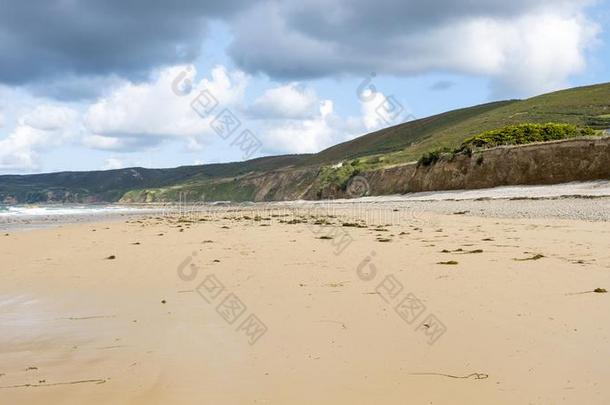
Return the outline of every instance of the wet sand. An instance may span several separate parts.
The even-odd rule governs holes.
[[[455,215],[398,213],[387,222],[374,213],[352,218],[348,212],[329,215],[302,210],[295,215],[246,211],[184,217],[154,217],[109,223],[87,223],[1,235],[0,334],[0,404],[42,404],[202,404],[393,404],[416,403],[453,404],[576,403],[602,404],[610,402],[610,364],[610,294],[592,292],[598,288],[610,289],[610,230],[608,223],[538,218],[484,218],[468,214]]]

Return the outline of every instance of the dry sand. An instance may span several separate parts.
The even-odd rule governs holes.
[[[207,220],[167,218],[63,226],[0,236],[0,404],[507,404],[610,403],[610,294],[590,292],[597,288],[610,289],[610,228],[607,223],[549,219],[501,219],[435,214],[383,224],[344,227],[342,222],[357,222],[351,218],[274,216],[264,213],[262,219],[236,212]],[[267,329],[244,328],[253,313]],[[236,304],[232,313],[226,303]]]

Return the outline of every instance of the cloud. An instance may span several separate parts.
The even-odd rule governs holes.
[[[197,70],[191,64],[164,68],[154,73],[148,82],[135,83],[127,81],[109,91],[107,95],[77,111],[61,103],[49,104],[32,98],[27,103],[38,106],[18,117],[16,127],[0,144],[0,168],[7,170],[34,171],[38,169],[41,152],[69,143],[79,144],[86,148],[114,152],[138,152],[166,142],[181,142],[189,150],[201,150],[203,146],[224,141],[212,129],[211,122],[224,107],[230,109],[241,122],[241,130],[249,129],[263,142],[263,153],[290,153],[315,152],[363,133],[372,125],[382,125],[378,117],[374,124],[368,123],[369,118],[361,116],[341,116],[335,113],[332,100],[321,99],[312,88],[300,83],[278,84],[264,91],[249,104],[245,96],[250,77],[239,71],[230,71],[222,66],[214,67],[205,78],[198,78]],[[210,116],[202,117],[192,108],[192,102],[204,89],[218,105]],[[118,167],[119,158],[109,157],[105,167]]]
[[[158,145],[164,139],[157,137],[135,136],[131,137],[110,137],[87,134],[82,140],[82,144],[88,148],[107,151],[126,152],[142,150]]]
[[[283,86],[273,88],[266,90],[264,94],[255,100],[253,104],[248,111],[253,118],[258,118],[277,119],[281,118],[288,119],[297,119],[310,118],[318,112],[318,97],[313,89],[301,86],[296,83],[291,83]]]
[[[416,119],[409,111],[407,107],[402,103],[393,95],[386,95],[382,92],[376,89],[374,91],[367,87],[359,96],[360,102],[360,107],[364,128],[369,132]]]
[[[136,84],[146,82],[151,72],[169,66],[194,62],[199,56],[211,21],[222,21],[231,34],[231,42],[228,52],[240,69],[251,74],[264,73],[273,79],[285,82],[350,74],[363,75],[373,71],[382,74],[409,76],[432,72],[448,72],[488,76],[494,94],[520,95],[552,90],[564,85],[567,78],[581,71],[586,65],[585,54],[588,47],[595,42],[600,30],[584,13],[593,0],[472,0],[466,3],[456,0],[380,0],[373,2],[366,0],[262,0],[258,1],[228,0],[221,2],[206,0],[183,0],[171,4],[157,0],[110,0],[102,2],[88,2],[69,0],[50,0],[43,2],[4,0],[0,17],[0,83],[25,86],[35,94],[65,100],[92,99],[125,79]]]
[[[505,94],[526,95],[538,94],[567,86],[566,80],[569,76],[583,71],[586,66],[585,51],[597,43],[596,37],[600,31],[599,27],[580,14],[569,16],[550,12],[537,15],[523,16],[510,27],[494,24],[479,27],[480,35],[494,38],[496,42],[502,44],[503,58],[492,73],[496,78],[492,84],[493,95],[497,97]]]
[[[196,0],[182,0],[171,4],[160,0],[108,0],[104,2],[64,0],[49,0],[41,2],[30,2],[18,0],[4,0],[0,17],[0,83],[20,85],[70,74],[95,76],[115,74],[130,79],[145,79],[151,70],[160,66],[190,62],[199,55],[203,38],[210,20],[216,18],[227,18],[247,5],[247,0],[204,1]]]
[[[19,127],[5,139],[0,140],[0,169],[19,170],[33,170],[38,167],[37,156],[37,149],[47,143],[47,138],[43,132],[26,127]]]
[[[120,169],[124,168],[124,164],[122,160],[115,158],[109,158],[104,161],[104,166],[103,164],[102,170],[113,170]]]
[[[509,2],[497,0],[472,0],[466,8],[460,1],[436,0],[424,2],[396,0],[382,0],[372,3],[366,0],[337,0],[330,2],[315,0],[304,2],[289,0],[280,2],[262,2],[236,17],[234,41],[228,51],[241,68],[251,73],[264,73],[272,77],[291,80],[350,74],[362,75],[374,71],[378,73],[405,76],[431,72],[452,72],[489,76],[495,92],[530,93],[551,90],[563,85],[567,77],[581,71],[585,65],[585,50],[597,37],[600,28],[584,15],[584,8],[592,2],[585,0],[520,0]],[[264,18],[265,24],[258,23]]]
[[[69,74],[59,77],[51,77],[35,81],[24,87],[34,96],[52,98],[59,101],[73,102],[94,100],[115,88],[126,83],[126,81],[115,75],[110,75],[106,76],[100,75],[95,76]]]
[[[108,96],[91,105],[85,113],[84,124],[89,134],[84,139],[84,145],[90,148],[118,152],[130,152],[145,149],[164,141],[181,140],[189,150],[201,150],[204,145],[222,139],[212,130],[211,122],[223,108],[229,108],[241,122],[240,130],[249,129],[262,141],[264,151],[268,153],[297,153],[318,151],[335,143],[363,133],[366,129],[362,117],[342,117],[335,114],[332,100],[321,100],[313,89],[297,82],[268,88],[249,105],[245,96],[249,80],[247,75],[239,71],[230,71],[221,65],[213,68],[209,78],[197,79],[197,71],[193,65],[163,68],[146,83],[129,83],[116,89]],[[191,103],[203,89],[207,91],[218,105],[212,114],[203,118],[193,110]]]
[[[220,139],[209,126],[213,116],[202,118],[190,107],[193,100],[205,87],[220,106],[229,109],[264,142],[264,153],[314,152],[357,135],[409,119],[408,106],[398,98],[392,99],[398,116],[387,117],[387,95],[377,93],[350,116],[336,114],[334,101],[318,95],[314,89],[303,84],[304,79],[356,75],[360,77],[373,73],[403,77],[431,73],[472,75],[489,78],[493,98],[521,97],[565,87],[567,79],[587,68],[586,51],[596,43],[600,29],[585,13],[592,0],[469,0],[467,5],[458,0],[375,0],[274,0],[213,2],[208,0],[182,0],[171,4],[157,0],[110,0],[102,2],[59,0],[36,2],[4,0],[0,17],[0,127],[6,136],[0,140],[0,170],[36,170],[45,151],[69,143],[114,153],[138,151],[169,142],[181,142],[188,150],[199,150]],[[235,71],[219,65],[202,77],[191,63],[204,62],[201,54],[211,21],[221,21],[221,42],[206,45],[205,53],[223,58],[225,50],[237,67]],[[255,74],[267,75],[273,87],[261,90],[253,100],[245,92]],[[454,83],[442,80],[432,85],[430,90],[448,90]]]
[[[77,121],[79,117],[78,112],[70,108],[61,106],[47,104],[38,106],[33,110],[19,119],[19,125],[29,127],[47,132],[56,132],[60,134],[63,139],[75,134],[70,132],[71,128]]]
[[[220,65],[211,70],[211,79],[206,78],[196,81],[197,71],[193,65],[167,67],[155,73],[149,82],[141,83],[127,83],[117,88],[110,94],[91,105],[85,114],[84,123],[90,134],[84,141],[86,146],[105,150],[128,151],[154,145],[168,139],[183,139],[194,149],[212,135],[210,124],[212,116],[203,118],[195,112],[191,106],[192,101],[202,89],[207,89],[220,105],[227,107],[241,103],[248,80],[247,76],[240,72],[230,72]],[[189,88],[181,87],[185,82]]]
[[[263,121],[261,131],[261,140],[266,151],[272,153],[314,153],[338,143],[352,139],[363,134],[366,130],[362,117],[356,117],[350,116],[344,117],[334,113],[334,103],[330,100],[319,100],[317,112],[313,117],[298,119],[278,119]]]
[[[41,151],[60,146],[78,137],[82,130],[78,120],[78,112],[66,107],[50,105],[40,105],[31,112],[20,117],[14,130],[5,138],[0,140],[0,169],[20,171],[31,171],[39,168],[39,155]]]
[[[347,141],[369,132],[415,119],[407,106],[392,95],[387,95],[377,89],[370,78],[359,86],[357,94],[360,106],[360,116],[343,116],[335,113],[333,100],[320,99],[313,89],[302,84],[295,83],[270,89],[265,92],[263,96],[255,100],[254,106],[260,106],[264,100],[264,105],[273,107],[265,108],[260,131],[265,150],[270,153],[314,153],[339,143]]]

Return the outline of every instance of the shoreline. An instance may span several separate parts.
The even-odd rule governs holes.
[[[472,217],[492,218],[568,219],[595,222],[610,222],[610,196],[560,196],[528,198],[515,197],[509,198],[491,198],[428,200],[398,199],[394,197],[369,197],[352,200],[302,201],[236,204],[217,206],[185,205],[174,204],[163,207],[142,207],[129,212],[103,212],[59,215],[40,215],[9,218],[0,217],[0,231],[22,231],[82,223],[114,222],[132,218],[138,218],[154,215],[163,217],[177,215],[195,218],[208,215],[221,216],[226,212],[245,212],[251,216],[266,215],[271,212],[284,212],[289,214],[302,210],[328,214],[337,213],[365,216],[367,212],[380,211],[398,211],[404,219],[423,217],[431,214],[448,215],[460,215]],[[396,214],[385,214],[390,217],[396,217]]]
[[[90,213],[70,214],[54,215],[50,214],[44,215],[26,215],[12,218],[0,217],[0,232],[13,231],[23,231],[50,228],[66,225],[121,221],[122,219],[150,215],[161,212],[160,210],[148,209],[143,209],[139,212],[122,212],[112,213],[106,212]]]

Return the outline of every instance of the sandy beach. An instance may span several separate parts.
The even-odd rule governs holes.
[[[0,405],[610,405],[610,1],[345,1],[154,1],[0,0]]]
[[[0,403],[5,404],[179,404],[510,404],[609,403],[610,295],[595,289],[610,289],[610,231],[606,200],[573,199],[560,210],[543,209],[556,203],[540,203],[532,216],[479,213],[472,204],[492,204],[483,200],[413,213],[412,208],[395,208],[381,214],[373,203],[364,215],[342,208],[331,214],[304,208],[285,210],[226,209],[215,215],[149,216],[25,231],[8,231],[0,236],[1,277],[0,292]],[[602,205],[602,219],[574,219],[565,210],[579,211],[578,203]]]

